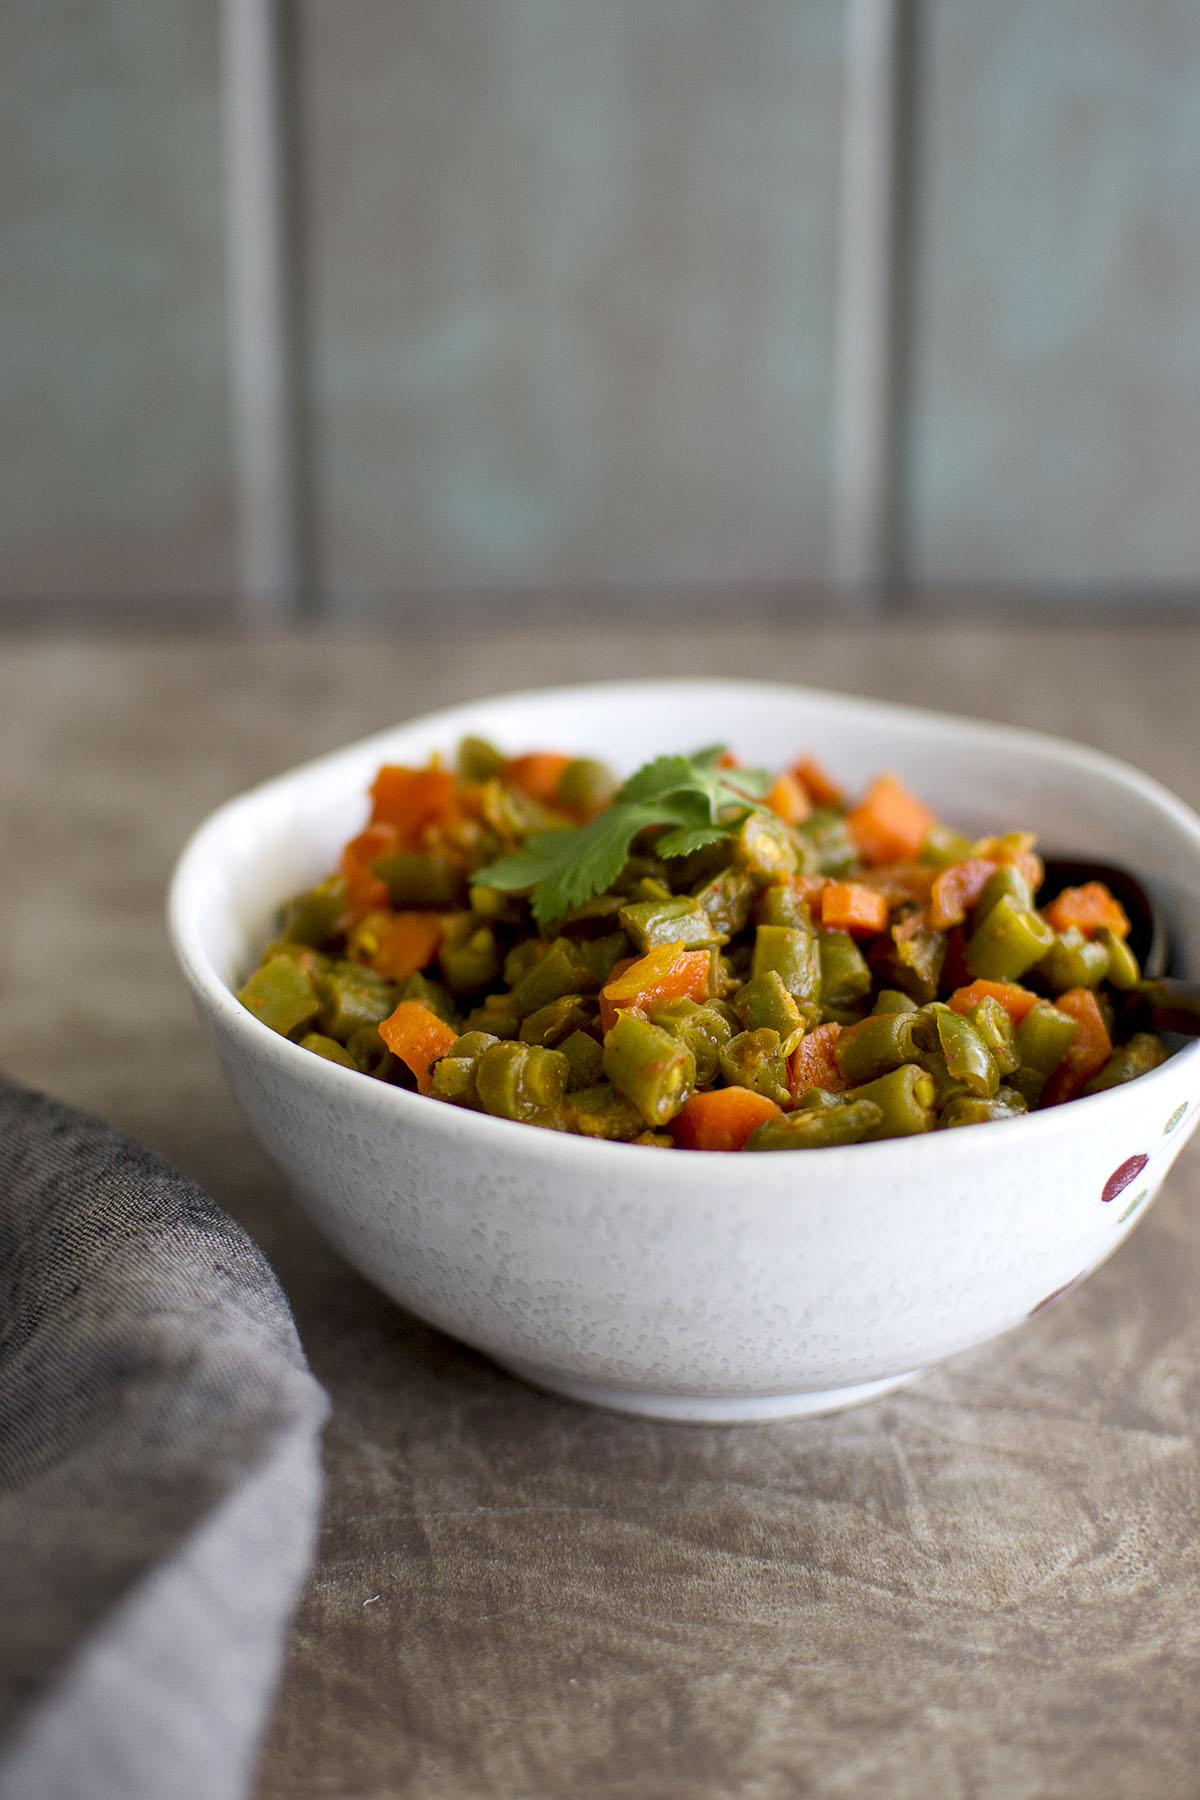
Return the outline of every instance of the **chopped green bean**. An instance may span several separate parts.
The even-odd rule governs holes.
[[[1033,910],[1034,896],[1028,879],[1013,863],[999,865],[989,877],[972,909],[972,921],[977,926],[1001,899],[1006,898],[1013,902],[1013,909],[1024,914]]]
[[[522,1018],[566,994],[574,994],[598,988],[599,984],[592,974],[578,946],[568,939],[561,937],[554,941],[513,987],[509,997],[514,1011]]]
[[[995,1095],[1000,1084],[1000,1070],[987,1044],[969,1019],[944,1006],[937,1006],[934,1012],[937,1033],[950,1078],[963,1085],[972,1097],[989,1099]]]
[[[849,932],[838,929],[821,931],[817,936],[820,971],[820,997],[824,1008],[842,1008],[859,1001],[871,991],[871,971]]]
[[[1127,991],[1136,986],[1141,977],[1141,971],[1136,957],[1126,941],[1118,936],[1109,927],[1103,927],[1095,934],[1095,939],[1107,952],[1108,962],[1104,978],[1111,987],[1120,991]]]
[[[569,1069],[567,1085],[568,1092],[592,1086],[601,1081],[603,1074],[603,1049],[598,1039],[581,1028],[570,1033],[557,1047],[567,1059]]]
[[[295,958],[280,953],[260,966],[238,990],[237,997],[245,1007],[270,1028],[283,1035],[290,1035],[315,1020],[319,1009],[319,1000],[312,982]]]
[[[871,1013],[876,1015],[918,1010],[918,1002],[910,995],[898,989],[884,987],[879,990],[871,1008]]]
[[[594,758],[578,757],[568,761],[561,771],[557,786],[557,796],[562,805],[572,812],[589,812],[598,810],[612,798],[615,787],[611,774],[605,765]]]
[[[757,924],[801,929],[812,932],[812,911],[796,883],[790,882],[773,882],[761,891],[756,906]]]
[[[934,1108],[936,1088],[933,1076],[916,1064],[906,1064],[864,1084],[859,1085],[847,1091],[847,1102],[864,1099],[873,1101],[881,1110],[881,1120],[864,1135],[869,1139],[912,1135],[931,1130],[935,1119]]]
[[[858,850],[841,811],[827,807],[818,807],[796,828],[795,836],[800,849],[800,865],[805,873],[838,876],[850,873],[858,864]]]
[[[586,1029],[595,1019],[597,1010],[595,1001],[578,994],[566,994],[525,1016],[517,1035],[522,1041],[554,1047],[559,1045],[563,1039],[577,1030]]]
[[[936,998],[947,951],[946,933],[924,923],[912,928],[902,925],[892,936],[892,945],[881,957],[881,964],[890,983],[907,993],[917,1004],[925,1004]]]
[[[861,1084],[918,1058],[918,1037],[925,1022],[922,1014],[915,1010],[872,1015],[842,1033],[834,1045],[834,1058],[844,1079],[852,1085]]]
[[[752,1031],[764,1027],[775,1030],[781,1041],[781,1054],[789,1056],[805,1033],[806,1022],[792,994],[787,990],[777,969],[768,968],[740,987],[733,997],[733,1004],[745,1028]]]
[[[753,900],[758,890],[752,876],[746,870],[730,866],[713,875],[693,892],[692,896],[706,913],[718,941],[727,942],[743,931],[749,919]]]
[[[795,839],[781,819],[765,809],[756,809],[749,814],[733,841],[733,854],[736,865],[746,870],[759,885],[766,885],[793,874],[798,867],[799,857]]]
[[[697,899],[690,896],[669,896],[632,902],[622,907],[619,916],[621,924],[640,952],[666,944],[679,943],[688,949],[713,946],[720,941],[708,914]]]
[[[481,782],[497,777],[504,766],[504,755],[486,739],[473,735],[463,737],[458,747],[457,768],[461,778],[470,782]]]
[[[987,995],[967,1013],[967,1017],[989,1050],[1001,1077],[1011,1075],[1019,1065],[1016,1041],[1016,1029],[1010,1016],[995,997]]]
[[[484,1050],[475,1067],[475,1080],[480,1102],[486,1112],[508,1119],[551,1123],[548,1116],[565,1095],[569,1064],[561,1052],[543,1047],[502,1040]]]
[[[310,1032],[299,1040],[302,1047],[328,1060],[357,1071],[359,1066],[354,1058],[342,1045],[332,1038],[320,1033]]]
[[[1011,894],[1004,894],[981,919],[965,945],[965,958],[968,969],[978,978],[1015,983],[1044,956],[1054,941],[1055,935],[1052,927],[1034,911],[1021,908]]]
[[[732,1009],[715,1000],[700,1002],[684,999],[653,1008],[648,1015],[653,1023],[674,1036],[692,1053],[695,1063],[695,1087],[700,1088],[711,1086],[719,1072],[721,1051],[731,1041],[740,1023]]]
[[[694,1089],[696,1067],[694,1055],[679,1039],[631,1007],[621,1010],[605,1037],[603,1063],[605,1076],[636,1106],[645,1124],[651,1127],[667,1124]]]
[[[1034,1068],[1046,1077],[1058,1066],[1076,1036],[1078,1029],[1077,1021],[1045,1000],[1039,1000],[1028,1012],[1017,1028],[1016,1045],[1019,1065]]]
[[[778,1032],[769,1028],[742,1031],[733,1037],[720,1053],[720,1069],[726,1085],[744,1087],[761,1094],[782,1106],[790,1101],[787,1059]]]
[[[1036,965],[1036,976],[1056,995],[1077,987],[1096,988],[1108,975],[1110,956],[1107,946],[1098,939],[1087,939],[1076,926],[1056,934],[1055,940]]]
[[[1136,1078],[1160,1065],[1166,1059],[1166,1050],[1161,1040],[1155,1033],[1137,1032],[1123,1045],[1116,1048],[1103,1066],[1084,1086],[1083,1093],[1088,1094],[1102,1092]]]
[[[357,1067],[364,1072],[378,1078],[385,1078],[397,1060],[384,1043],[376,1025],[364,1025],[350,1034],[346,1041],[345,1048]]]
[[[792,996],[805,1023],[811,1025],[819,1019],[825,994],[825,938],[836,934],[817,934],[810,925],[785,926],[762,923],[755,928],[749,975],[753,980],[775,970],[787,992]]]
[[[352,1034],[364,1026],[377,1026],[394,1010],[399,994],[397,986],[373,970],[355,962],[338,960],[313,976],[313,985],[319,1001],[318,1023],[322,1032],[344,1045]]]
[[[645,1121],[639,1108],[611,1081],[600,1080],[593,1084],[568,1093],[566,1105],[572,1128],[579,1134],[588,1137],[628,1142],[638,1141],[645,1129]]]
[[[446,857],[414,853],[405,853],[381,858],[371,865],[374,872],[386,885],[391,905],[400,908],[427,908],[452,907],[460,902],[466,885],[460,871]]]
[[[884,1115],[880,1105],[868,1097],[842,1104],[795,1111],[765,1121],[751,1133],[745,1145],[746,1150],[756,1152],[822,1148],[865,1141],[877,1131]]]
[[[471,994],[493,982],[501,971],[503,960],[494,929],[489,923],[480,923],[476,914],[468,911],[450,916],[447,920],[438,955],[438,963],[444,978],[451,991],[459,995]]]
[[[936,1124],[937,1129],[950,1129],[974,1124],[1001,1121],[1019,1116],[1028,1110],[1024,1097],[1012,1087],[1001,1086],[993,1097],[962,1095],[954,1097],[939,1112]]]
[[[346,906],[346,883],[343,875],[335,874],[288,902],[284,907],[281,920],[281,937],[287,941],[318,947],[334,936]]]

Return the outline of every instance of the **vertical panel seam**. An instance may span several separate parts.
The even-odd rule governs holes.
[[[900,488],[897,423],[900,295],[898,277],[900,192],[899,147],[907,127],[902,115],[909,91],[901,76],[902,13],[912,0],[847,0],[839,255],[836,282],[835,374],[833,435],[834,573],[843,586],[883,598],[900,578],[897,508]]]
[[[283,12],[288,0],[222,0],[222,72],[225,123],[230,356],[233,423],[233,454],[239,518],[238,562],[241,612],[250,621],[263,623],[297,617],[306,605],[310,583],[300,386],[299,303],[287,84],[291,73],[284,52]]]

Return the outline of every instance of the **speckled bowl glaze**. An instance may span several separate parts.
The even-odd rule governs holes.
[[[367,814],[366,788],[382,760],[418,762],[476,732],[512,752],[546,746],[599,755],[626,771],[656,752],[725,740],[746,761],[780,766],[811,750],[852,788],[883,768],[896,769],[949,820],[971,831],[1033,827],[1047,846],[1120,860],[1153,878],[1187,970],[1200,970],[1200,819],[1160,786],[1112,758],[1038,734],[769,683],[672,681],[583,686],[486,700],[412,722],[321,759],[230,802],[199,828],[180,858],[169,899],[172,940],[231,1085],[265,1148],[326,1236],[366,1277],[415,1313],[539,1386],[626,1412],[688,1420],[739,1421],[828,1411],[880,1395],[940,1360],[1006,1331],[1076,1283],[1112,1252],[1146,1210],[1200,1115],[1200,1043],[1186,1044],[1159,1069],[1124,1087],[1018,1120],[897,1141],[756,1157],[678,1152],[571,1138],[448,1106],[366,1078],[295,1047],[250,1017],[230,991],[255,963],[281,900],[326,873]]]

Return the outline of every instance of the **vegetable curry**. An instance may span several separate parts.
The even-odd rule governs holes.
[[[453,1105],[588,1137],[698,1151],[810,1149],[1009,1119],[1132,1079],[1165,1059],[1165,1045],[1148,1032],[1114,1043],[1114,996],[1141,978],[1122,907],[1099,882],[1063,892],[1039,907],[1042,868],[1031,832],[969,839],[945,823],[892,771],[848,796],[812,755],[777,773],[743,767],[721,746],[656,758],[618,786],[601,763],[545,750],[509,757],[482,739],[465,739],[454,766],[381,767],[370,790],[371,815],[327,879],[293,899],[238,999],[264,1023],[322,1057]]]

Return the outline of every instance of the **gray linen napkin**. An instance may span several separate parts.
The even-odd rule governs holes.
[[[112,1126],[0,1078],[0,1800],[239,1800],[251,1790],[255,1754],[279,1675],[286,1625],[311,1558],[320,1499],[319,1434],[327,1402],[305,1365],[285,1297],[253,1242],[193,1183]]]

